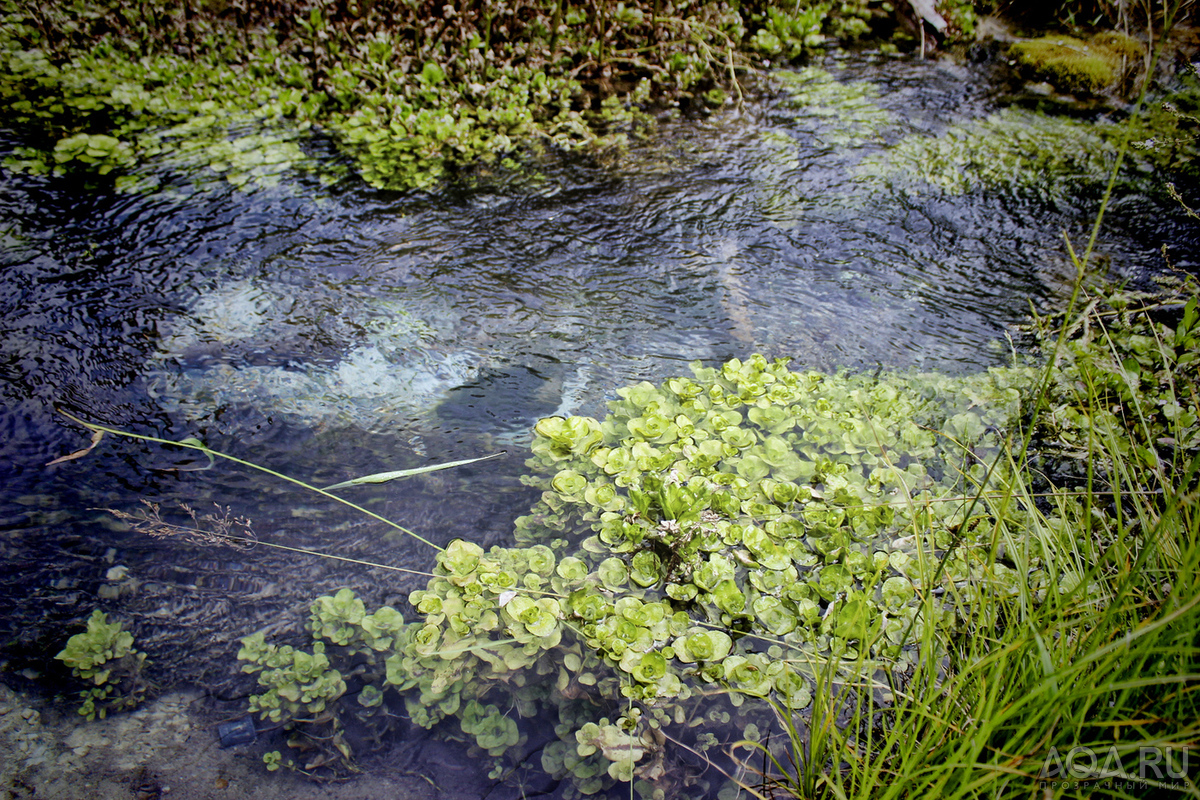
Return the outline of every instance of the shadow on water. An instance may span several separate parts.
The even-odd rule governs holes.
[[[992,113],[976,76],[927,64],[849,60],[828,65],[842,82],[870,81],[869,105],[843,96],[828,114],[787,94],[702,121],[669,122],[663,138],[633,148],[615,172],[581,160],[547,166],[535,177],[423,195],[392,195],[295,176],[276,187],[236,191],[216,178],[166,176],[155,194],[121,194],[5,172],[0,189],[0,474],[0,547],[10,568],[0,578],[2,650],[11,676],[55,677],[50,657],[95,606],[130,620],[163,683],[230,684],[238,638],[260,628],[294,631],[313,597],[350,584],[369,606],[389,603],[402,610],[420,578],[257,549],[245,553],[153,540],[125,531],[103,508],[132,509],[145,497],[172,514],[181,502],[205,510],[215,503],[250,517],[262,539],[424,570],[433,562],[431,549],[285,486],[221,463],[211,469],[171,449],[109,439],[85,458],[47,467],[46,462],[85,445],[86,436],[53,412],[56,406],[98,421],[169,439],[198,436],[211,446],[322,485],[362,474],[508,449],[507,458],[360,493],[367,506],[442,544],[457,536],[501,544],[531,499],[518,480],[532,423],[547,414],[599,414],[617,386],[686,373],[690,360],[717,362],[758,351],[813,369],[898,367],[962,372],[1004,362],[1004,330],[1061,293],[1069,273],[1060,234],[1083,235],[1094,209],[1088,192],[1034,198],[1016,182],[959,193],[858,169],[907,137],[942,135],[951,123]],[[1179,217],[1143,197],[1117,209],[1117,231],[1101,247],[1130,276],[1159,269],[1158,241],[1144,221],[1177,227]]]

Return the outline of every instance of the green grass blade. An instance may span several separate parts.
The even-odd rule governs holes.
[[[207,447],[194,438],[177,441],[133,433],[88,422],[59,409],[59,413],[94,433],[100,431],[122,437],[176,447],[182,447],[199,451],[210,457],[218,457],[267,474],[338,502],[381,522],[439,551],[444,549],[414,532],[385,517],[327,491],[300,480],[268,468]]]
[[[323,491],[331,491],[364,484],[379,484],[413,476],[471,464],[499,457],[505,455],[507,451],[500,452],[481,457],[441,463],[410,469],[377,473],[353,479],[324,487]]]

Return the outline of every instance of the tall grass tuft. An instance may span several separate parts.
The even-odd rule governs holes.
[[[1041,340],[1055,342],[1043,390],[975,498],[976,516],[991,528],[987,548],[973,554],[982,584],[1002,570],[1044,575],[1045,579],[994,592],[969,609],[956,639],[941,639],[932,626],[914,632],[917,665],[903,676],[877,669],[875,686],[852,685],[829,672],[815,694],[811,718],[802,722],[780,709],[778,713],[791,742],[791,763],[772,761],[756,791],[762,795],[810,798],[972,797],[1139,797],[1200,795],[1200,569],[1200,426],[1197,422],[1200,338],[1194,283],[1186,287],[1187,303],[1117,296],[1107,303],[1084,292],[1081,272],[1079,296],[1084,310],[1061,320],[1042,320]],[[923,598],[925,614],[938,614],[943,601],[931,590]],[[932,570],[948,553],[927,553]]]

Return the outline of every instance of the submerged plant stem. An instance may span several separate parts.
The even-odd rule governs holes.
[[[381,515],[323,489],[263,466],[210,448],[197,441],[176,441],[134,433],[85,421],[59,408],[59,413],[76,423],[94,432],[102,432],[146,442],[197,450],[211,457],[218,457],[256,470],[293,484],[347,506],[389,526],[439,551],[444,549],[416,533]]]

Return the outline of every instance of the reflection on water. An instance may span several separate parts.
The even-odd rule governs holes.
[[[841,82],[869,80],[816,102],[802,93],[829,81],[819,73],[802,73],[787,94],[709,119],[668,124],[665,139],[636,148],[616,172],[578,161],[546,167],[536,180],[411,196],[376,193],[349,182],[328,188],[301,174],[274,187],[235,191],[224,183],[162,173],[154,195],[119,195],[6,173],[3,178],[0,303],[0,548],[11,569],[0,578],[8,666],[40,671],[77,622],[98,605],[131,621],[166,681],[221,683],[233,670],[237,638],[261,627],[292,629],[313,596],[350,584],[368,604],[402,607],[414,580],[364,568],[259,550],[235,553],[134,537],[101,509],[130,508],[141,498],[208,508],[214,501],[251,516],[262,539],[422,569],[431,563],[429,550],[261,476],[145,443],[108,440],[85,458],[46,468],[45,463],[87,442],[54,408],[168,439],[199,436],[212,446],[319,484],[508,447],[509,458],[361,492],[365,504],[438,542],[460,537],[498,543],[529,498],[518,482],[531,423],[549,413],[599,413],[617,386],[684,373],[689,360],[718,361],[759,351],[817,369],[915,367],[960,371],[995,364],[1005,353],[989,344],[1036,305],[1059,293],[1065,269],[1060,233],[1084,231],[1093,208],[1058,192],[1052,205],[1033,205],[1029,193],[992,184],[960,194],[855,169],[907,137],[942,134],[954,120],[984,118],[991,110],[972,76],[930,65],[849,60],[833,67]],[[1103,244],[1128,275],[1157,266],[1158,241],[1144,227]],[[1145,200],[1138,218],[1174,219]],[[128,578],[108,579],[115,565],[127,566]]]

